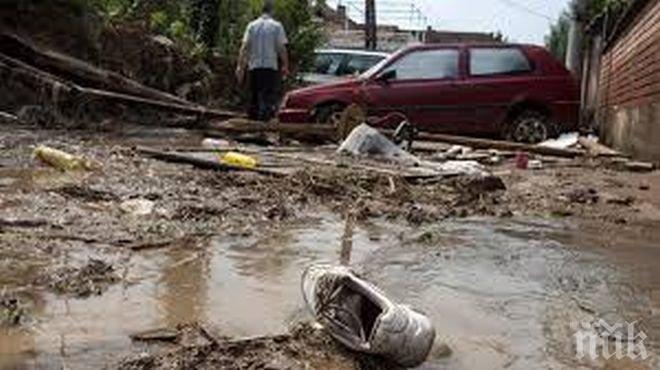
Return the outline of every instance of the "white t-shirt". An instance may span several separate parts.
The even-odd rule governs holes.
[[[251,70],[260,68],[278,70],[278,49],[285,46],[288,42],[283,26],[269,15],[265,14],[252,22],[247,26],[243,41],[247,46],[247,56],[249,68]]]

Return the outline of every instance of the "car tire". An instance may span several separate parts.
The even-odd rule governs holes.
[[[314,118],[315,123],[328,124],[336,126],[340,124],[342,115],[346,107],[340,104],[332,104],[330,105],[322,106],[317,108]]]
[[[537,144],[551,138],[555,133],[553,126],[547,116],[537,111],[530,110],[526,110],[514,117],[505,127],[503,134],[505,140],[522,143],[533,144]]]

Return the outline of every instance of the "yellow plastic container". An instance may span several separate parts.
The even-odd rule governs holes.
[[[258,162],[256,158],[250,156],[235,152],[228,152],[220,156],[221,163],[231,166],[242,168],[250,169],[254,169],[258,166]]]
[[[44,146],[39,146],[33,151],[36,158],[49,165],[62,171],[68,171],[86,169],[87,167],[86,161],[82,158],[73,155],[60,150]]]

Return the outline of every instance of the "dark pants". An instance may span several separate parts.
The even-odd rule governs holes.
[[[252,69],[249,74],[250,86],[250,93],[251,97],[248,112],[249,118],[253,120],[264,121],[270,120],[275,114],[279,100],[280,80],[280,72],[272,69]]]

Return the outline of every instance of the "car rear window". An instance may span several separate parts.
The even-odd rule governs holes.
[[[459,51],[454,49],[445,49],[441,50],[422,50],[411,52],[395,62],[386,71],[395,70],[397,74],[396,80],[424,80],[453,78],[457,77],[459,73]]]
[[[470,74],[474,76],[480,76],[506,74],[524,73],[532,71],[532,66],[527,58],[520,49],[514,48],[475,48],[470,51]]]
[[[318,74],[331,75],[335,75],[339,72],[344,56],[340,54],[334,54],[325,53],[321,54],[317,54],[315,59],[314,68],[313,72]]]
[[[373,66],[380,62],[384,57],[372,55],[353,55],[348,57],[349,60],[345,68],[345,74],[354,74],[358,73],[360,74],[366,71]]]

